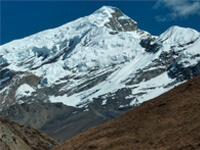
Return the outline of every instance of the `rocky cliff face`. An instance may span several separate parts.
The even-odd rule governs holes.
[[[61,102],[66,105],[73,107],[78,110],[81,117],[83,111],[89,114],[98,111],[95,115],[102,116],[97,122],[101,123],[105,121],[105,116],[109,119],[113,118],[134,107],[167,91],[193,77],[200,74],[199,68],[200,56],[199,50],[200,42],[200,33],[190,28],[184,28],[176,26],[171,27],[159,36],[153,36],[149,33],[138,28],[136,22],[124,14],[117,8],[104,6],[90,15],[76,20],[54,29],[47,30],[25,38],[13,41],[4,45],[0,46],[0,66],[1,70],[0,81],[0,108],[2,112],[9,111],[10,105],[41,103],[50,103]],[[90,128],[89,124],[86,128]],[[55,108],[51,107],[52,111]]]

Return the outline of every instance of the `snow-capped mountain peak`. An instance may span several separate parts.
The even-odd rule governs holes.
[[[137,22],[136,22],[121,12],[118,8],[106,6],[104,6],[89,16],[83,17],[54,29],[49,29],[19,40],[13,41],[4,45],[0,46],[0,79],[1,83],[0,88],[0,102],[2,102],[0,109],[16,103],[49,102],[62,102],[67,105],[79,107],[88,107],[89,103],[96,102],[106,105],[112,102],[116,109],[136,105],[165,92],[193,76],[200,74],[199,60],[200,56],[197,48],[199,44],[199,32],[192,29],[179,27],[175,26],[170,28],[158,37],[152,36],[147,32],[137,28]]]
[[[110,15],[113,13],[114,13],[114,9],[116,9],[116,7],[110,6],[102,6],[102,7],[95,11],[94,14],[97,13],[97,14],[102,13],[106,13]]]
[[[104,6],[92,14],[88,16],[80,18],[74,21],[54,29],[47,30],[33,35],[20,40],[13,41],[0,47],[0,55],[2,55],[1,61],[5,60],[9,64],[9,69],[17,71],[34,70],[56,59],[62,67],[73,68],[78,66],[78,71],[83,71],[93,67],[103,67],[108,66],[111,64],[118,64],[127,61],[125,57],[129,58],[134,56],[136,54],[127,51],[127,50],[132,51],[130,45],[135,45],[135,42],[139,40],[142,36],[146,36],[149,34],[146,32],[142,33],[137,33],[137,23],[124,14],[117,8],[113,7]],[[37,75],[43,76],[44,71],[40,71],[36,70]],[[128,49],[123,53],[129,56],[123,56],[120,54],[122,49]],[[107,50],[108,57],[101,54]],[[120,51],[116,50],[117,45],[121,47]],[[133,31],[129,33],[124,33],[127,31]],[[132,44],[125,44],[129,42]],[[95,51],[96,55],[93,55]],[[57,59],[60,57],[60,60]]]
[[[161,42],[165,44],[172,45],[187,45],[187,44],[192,42],[192,43],[198,39],[200,35],[196,30],[189,28],[185,28],[177,26],[172,26],[159,36],[157,40],[159,42]]]
[[[112,30],[119,31],[132,31],[137,29],[137,22],[133,20],[129,17],[122,13],[118,8],[109,6],[104,6],[102,7],[96,11],[91,15],[90,14],[90,18],[94,18],[95,19],[94,21],[92,20],[89,22],[97,22],[98,19],[99,23],[99,24],[104,26],[104,25],[112,29]]]

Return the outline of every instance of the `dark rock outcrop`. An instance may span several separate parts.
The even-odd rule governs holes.
[[[112,18],[108,18],[111,20],[104,25],[107,26],[109,28],[110,28],[115,31],[134,31],[138,29],[137,24],[137,23],[130,18],[126,16],[117,8],[112,8],[114,12],[113,14],[112,12]]]

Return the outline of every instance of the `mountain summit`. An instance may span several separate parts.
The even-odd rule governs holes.
[[[8,117],[10,105],[25,104],[21,107],[27,112],[27,104],[38,103],[54,103],[61,102],[78,110],[73,113],[70,112],[70,116],[76,115],[78,119],[83,113],[87,119],[92,115],[98,118],[95,124],[114,118],[128,110],[173,88],[178,85],[195,76],[200,74],[200,55],[199,51],[200,41],[200,33],[190,28],[184,28],[176,26],[171,27],[159,36],[153,36],[149,33],[138,28],[136,22],[121,12],[118,8],[104,6],[89,16],[83,17],[54,29],[50,29],[30,36],[25,38],[13,41],[4,45],[0,46],[0,104],[0,111],[6,110]],[[49,129],[47,125],[54,126],[48,117],[48,123],[40,125],[41,129]],[[54,109],[61,108],[61,112],[65,112],[65,107],[57,106],[48,106],[48,109]],[[62,130],[57,130],[55,126],[56,134],[61,133],[66,129],[63,120],[58,120],[63,123]],[[67,114],[59,113],[65,121],[69,123],[68,117],[63,117]],[[92,126],[83,124],[80,132]],[[14,116],[15,122],[18,116]],[[75,127],[73,123],[72,129]],[[56,113],[56,118],[59,118]]]
[[[132,31],[137,30],[137,22],[136,22],[121,12],[118,8],[114,7],[106,6],[104,6],[99,9],[100,10],[95,11],[93,15],[96,16],[97,14],[97,16],[102,18],[101,23],[109,28],[110,28],[115,31]]]

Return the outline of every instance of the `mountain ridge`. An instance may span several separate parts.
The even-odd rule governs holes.
[[[199,52],[200,38],[200,33],[194,29],[175,26],[171,27],[159,36],[153,36],[149,33],[138,28],[136,22],[121,12],[118,8],[108,7],[103,7],[88,16],[83,17],[54,29],[47,30],[23,39],[19,40],[0,46],[0,109],[2,114],[19,122],[30,125],[32,121],[36,119],[34,113],[37,103],[41,106],[41,111],[35,110],[40,114],[38,119],[44,116],[44,126],[38,126],[39,129],[45,129],[46,133],[50,134],[58,130],[57,134],[62,134],[62,131],[69,131],[66,126],[66,123],[71,127],[70,135],[58,136],[57,140],[63,141],[93,126],[104,122],[114,118],[150,99],[154,98],[181,84],[191,78],[200,74],[200,57]],[[59,130],[55,122],[49,120],[47,113],[52,113],[53,109],[61,111],[60,115],[53,114],[63,130]],[[77,124],[80,124],[78,119],[84,114],[86,119],[92,124],[81,124],[78,132],[71,133],[75,129]],[[13,116],[13,108],[18,112],[23,112],[24,118],[19,115]],[[70,112],[70,117],[65,117],[68,108],[72,108],[76,113]],[[34,116],[30,122],[26,122],[27,116],[29,114]],[[57,103],[63,103],[65,106],[61,109],[57,107]],[[93,123],[90,119],[91,115],[97,119]],[[69,123],[75,117],[73,126]],[[49,128],[53,126],[54,131]],[[31,112],[27,112],[30,108]]]

